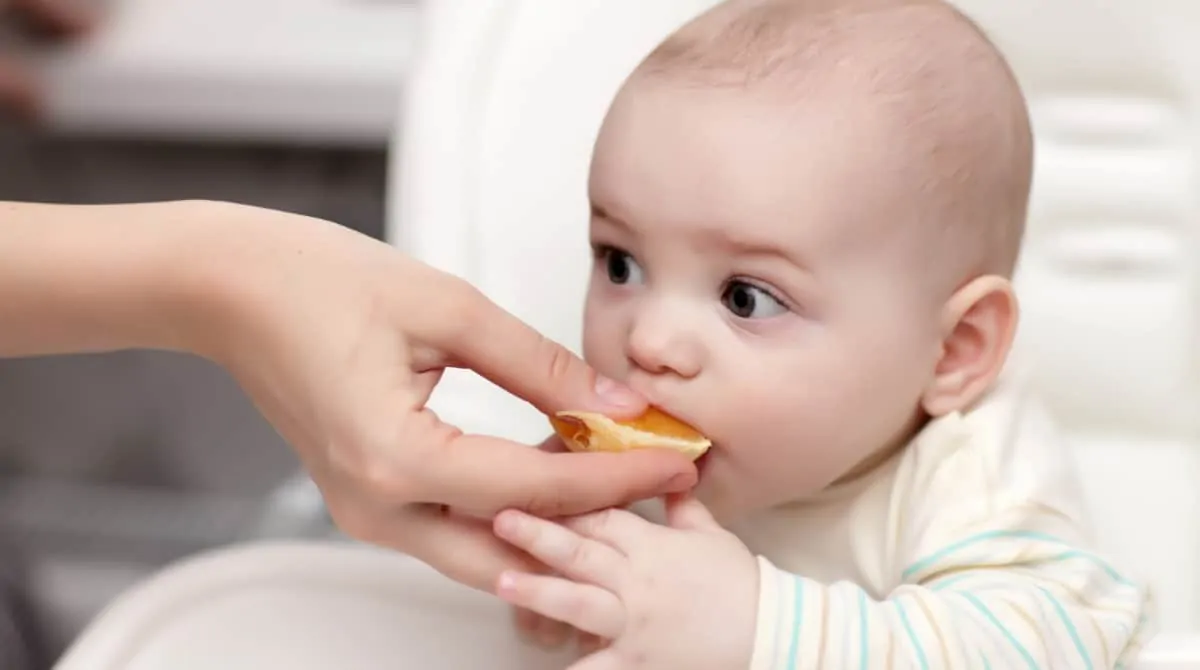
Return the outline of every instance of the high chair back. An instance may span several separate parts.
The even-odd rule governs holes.
[[[1030,362],[1040,386],[1072,440],[1099,538],[1105,550],[1154,586],[1164,631],[1200,630],[1200,410],[1200,292],[1200,214],[1197,197],[1197,150],[1200,144],[1200,46],[1190,28],[1200,22],[1200,5],[1182,0],[1154,0],[1136,3],[1095,0],[1013,1],[959,0],[958,5],[985,27],[1009,57],[1028,97],[1035,129],[1037,158],[1027,241],[1017,282],[1024,313],[1018,349]]]
[[[1007,54],[1027,94],[1037,138],[1036,176],[1027,241],[1018,280],[1024,315],[1016,354],[1027,362],[1073,443],[1103,548],[1155,586],[1162,626],[1170,632],[1200,629],[1200,512],[1200,386],[1197,215],[1196,150],[1200,145],[1200,45],[1193,33],[1200,20],[1200,4],[1183,0],[1112,3],[1102,0],[959,0],[958,5],[981,24]],[[396,245],[428,262],[468,279],[494,300],[549,336],[579,351],[582,300],[588,271],[586,179],[590,150],[608,103],[624,77],[672,29],[714,3],[710,0],[654,2],[635,0],[514,0],[484,3],[431,3],[445,22],[430,34],[424,62],[411,84],[403,132],[398,135],[388,235]],[[439,415],[462,426],[532,441],[547,434],[545,418],[469,372],[449,375],[431,403]]]

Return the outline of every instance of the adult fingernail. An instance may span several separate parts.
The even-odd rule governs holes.
[[[604,402],[615,407],[633,407],[639,405],[642,401],[637,394],[626,386],[602,375],[598,375],[595,384],[595,392]]]

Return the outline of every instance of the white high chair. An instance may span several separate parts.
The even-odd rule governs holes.
[[[1020,278],[1026,315],[1019,348],[1036,362],[1040,382],[1074,441],[1101,539],[1110,553],[1156,586],[1162,630],[1135,666],[1137,670],[1200,669],[1199,507],[1200,497],[1200,345],[1195,322],[1198,314],[1196,160],[1200,139],[1200,45],[1191,34],[1200,14],[1194,0],[1113,1],[1099,0],[960,0],[1007,51],[1029,95],[1038,132],[1038,164],[1029,242]],[[428,262],[467,278],[502,305],[555,339],[576,347],[587,267],[585,183],[589,151],[608,102],[624,77],[660,38],[714,1],[570,0],[432,0],[427,3],[422,62],[413,75],[396,151],[389,235],[398,246]],[[222,550],[173,567],[122,597],[94,622],[58,666],[62,670],[325,670],[331,668],[487,668],[522,670],[562,667],[562,659],[524,649],[514,641],[503,605],[451,583],[408,558],[351,544],[283,544]],[[449,373],[431,403],[441,416],[466,428],[534,441],[546,432],[543,417],[469,373]]]

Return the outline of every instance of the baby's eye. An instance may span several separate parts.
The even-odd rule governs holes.
[[[631,283],[639,283],[643,281],[643,270],[629,253],[613,247],[598,248],[599,261],[603,263],[609,280],[614,284],[621,285]]]
[[[788,308],[766,290],[746,282],[734,280],[728,283],[721,297],[722,302],[731,313],[740,318],[755,319],[769,318],[787,312]]]

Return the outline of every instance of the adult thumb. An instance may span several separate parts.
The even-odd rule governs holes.
[[[644,411],[647,404],[645,399],[623,385],[599,375],[580,358],[560,344],[549,339],[478,292],[472,291],[464,306],[465,316],[459,322],[451,342],[442,344],[457,366],[469,368],[509,392],[525,400],[546,414],[568,409],[596,411],[617,418],[633,417]]]

